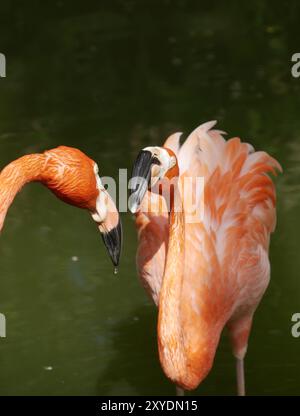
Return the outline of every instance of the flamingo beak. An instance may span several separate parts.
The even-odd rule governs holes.
[[[120,220],[119,219],[118,225],[113,228],[109,230],[105,229],[103,225],[99,226],[101,233],[102,238],[105,245],[108,253],[115,267],[117,267],[119,264],[122,248],[122,224]]]
[[[105,196],[106,200],[106,214],[101,222],[96,220],[104,243],[106,247],[108,253],[115,267],[117,267],[119,264],[122,248],[123,235],[122,230],[122,226],[119,213],[116,207],[114,202],[107,192],[102,191]]]
[[[138,155],[134,164],[131,177],[130,184],[130,189],[129,208],[132,213],[136,213],[144,197],[146,192],[149,188],[151,183],[151,167],[154,162],[152,153],[148,150],[142,150]]]

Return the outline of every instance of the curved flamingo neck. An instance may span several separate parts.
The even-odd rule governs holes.
[[[180,309],[183,279],[184,275],[185,241],[185,225],[183,205],[178,187],[178,180],[174,186],[173,196],[171,195],[170,223],[169,230],[169,242],[164,275],[159,300],[158,329],[158,345],[161,364],[167,376],[172,380],[183,385],[186,372],[186,356],[182,326]]]
[[[223,325],[219,321],[216,314],[212,314],[209,324],[207,316],[193,314],[192,298],[186,293],[186,288],[183,284],[185,279],[189,280],[190,276],[185,276],[185,263],[189,253],[185,253],[185,237],[186,233],[184,205],[180,193],[177,181],[171,201],[169,233],[169,241],[164,274],[159,299],[158,328],[158,345],[160,362],[167,377],[182,388],[190,390],[196,388],[208,373],[212,365],[219,338]]]
[[[25,184],[34,181],[40,181],[42,178],[42,174],[45,158],[43,154],[33,154],[24,156],[12,162],[3,169],[0,173],[0,232],[3,226],[7,212],[15,197]]]

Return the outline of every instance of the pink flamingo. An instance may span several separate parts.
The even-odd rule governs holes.
[[[78,149],[63,146],[39,154],[32,154],[24,156],[12,162],[3,169],[0,174],[0,232],[3,226],[7,212],[16,195],[26,183],[36,181],[40,182],[53,192],[58,198],[71,205],[88,210],[96,223],[100,231],[104,242],[114,265],[117,267],[119,263],[122,241],[122,234],[121,225],[118,212],[113,201],[103,186],[98,171],[98,167],[96,163]]]
[[[195,389],[207,375],[212,367],[219,340],[224,327],[228,329],[236,362],[238,395],[245,395],[244,361],[254,313],[268,285],[270,276],[270,265],[268,256],[270,237],[275,228],[276,218],[274,185],[267,173],[282,169],[279,163],[265,152],[259,151],[255,152],[252,146],[235,138],[225,141],[220,131],[212,129],[216,122],[208,122],[194,130],[181,147],[179,132],[168,138],[163,147],[149,147],[142,150],[139,154],[133,168],[130,203],[131,212],[135,213],[138,235],[137,268],[143,284],[159,309],[157,326],[159,358],[166,376],[176,384],[178,394],[183,394],[184,389]],[[204,216],[189,222],[187,212],[196,215],[202,203],[204,207]],[[194,209],[187,195],[192,194],[194,200],[197,193],[201,196]],[[196,177],[204,177],[204,190],[198,189]],[[173,182],[166,192],[161,193],[167,178]],[[183,181],[185,177],[193,179],[189,186]],[[144,177],[144,183],[139,182]]]

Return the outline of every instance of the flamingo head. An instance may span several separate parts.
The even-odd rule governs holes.
[[[97,164],[82,152],[77,149],[63,146],[44,152],[45,163],[40,180],[46,186],[60,199],[67,203],[80,208],[87,209],[96,223],[101,233],[105,245],[114,265],[118,266],[120,258],[122,242],[122,230],[119,213],[114,202],[102,184],[99,174],[99,169]]]
[[[164,178],[171,180],[172,179],[179,176],[179,170],[176,155],[172,150],[162,147],[145,147],[138,155],[134,164],[132,174],[130,185],[131,190],[131,194],[129,202],[129,207],[132,213],[136,213],[144,197],[147,190],[149,189],[153,190],[157,184],[164,180]]]

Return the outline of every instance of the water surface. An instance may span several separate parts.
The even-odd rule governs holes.
[[[168,134],[179,130],[187,133],[204,121],[217,119],[220,128],[251,142],[256,148],[268,151],[281,162],[285,173],[276,180],[278,193],[278,225],[271,244],[272,277],[270,286],[256,315],[246,362],[247,387],[249,394],[300,394],[300,339],[294,339],[290,334],[292,313],[300,312],[299,244],[300,174],[300,79],[291,78],[291,54],[299,51],[299,2],[257,1],[242,5],[238,2],[201,2],[177,0],[155,2],[115,1],[111,6],[100,6],[98,2],[67,1],[18,4],[3,0],[0,6],[0,51],[7,55],[7,78],[0,80],[0,168],[16,157],[62,144],[79,147],[98,162],[101,174],[118,177],[118,168],[130,168],[136,154],[143,146],[160,144]],[[7,339],[0,339],[0,395],[52,395],[173,394],[174,388],[165,378],[158,363],[155,332],[156,311],[140,286],[135,271],[136,235],[132,215],[122,214],[125,237],[123,257],[119,273],[116,277],[97,230],[87,213],[63,204],[39,184],[30,184],[16,199],[9,213],[0,241],[0,311],[7,317]],[[200,395],[235,394],[234,362],[228,341],[224,336],[218,351],[213,370],[196,392]]]

